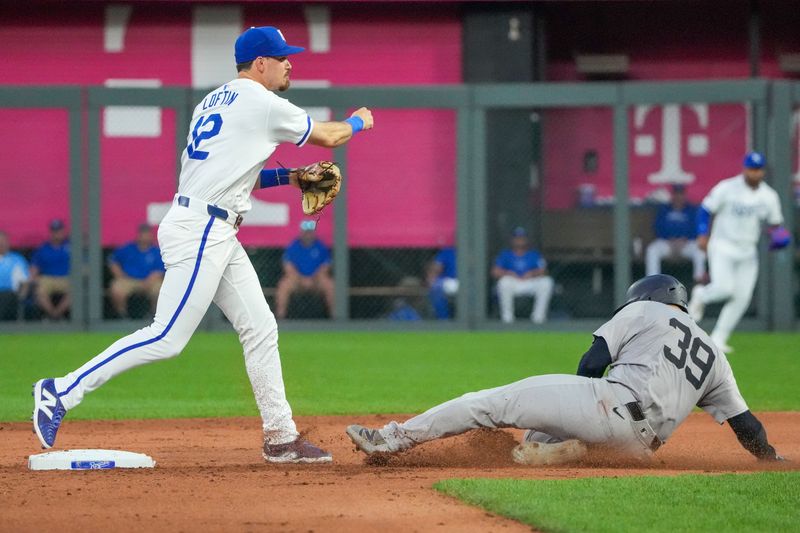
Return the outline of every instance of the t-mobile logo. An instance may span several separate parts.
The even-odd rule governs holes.
[[[682,162],[683,138],[681,120],[681,105],[675,104],[670,104],[662,106],[654,106],[648,105],[636,106],[634,113],[634,132],[641,132],[644,128],[648,116],[652,110],[660,108],[662,117],[660,145],[661,159],[661,166],[659,170],[648,175],[648,183],[655,184],[680,183],[685,184],[695,182],[695,175],[683,169]],[[636,156],[645,157],[654,156],[658,151],[656,138],[653,134],[641,133],[635,133],[634,142],[634,152]],[[709,151],[709,138],[707,133],[694,133],[686,136],[686,153],[690,156],[706,156]],[[700,130],[707,130],[709,125],[709,111],[708,104],[689,104],[684,107],[691,111],[696,118]]]

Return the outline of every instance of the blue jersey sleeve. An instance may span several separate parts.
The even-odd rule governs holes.
[[[320,242],[319,245],[320,250],[319,265],[320,266],[331,263],[331,255],[330,250],[327,246]]]
[[[450,247],[440,250],[434,258],[434,262],[442,266],[440,277],[455,278],[457,277],[455,248]]]
[[[282,259],[283,263],[291,263],[296,266],[297,259],[296,259],[298,243],[296,240],[291,242],[289,246],[285,250]]]
[[[31,258],[31,265],[36,267],[40,270],[42,270],[42,246],[36,249]]]
[[[502,250],[495,260],[495,266],[508,270],[511,269],[508,259],[509,259],[510,251],[508,250]]]
[[[115,249],[109,257],[108,262],[110,263],[114,263],[119,265],[123,265],[123,260],[124,252],[126,247],[123,246]]]

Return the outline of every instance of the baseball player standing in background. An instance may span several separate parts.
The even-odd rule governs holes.
[[[727,343],[732,332],[750,304],[758,273],[758,253],[757,246],[761,231],[761,222],[767,222],[771,250],[783,248],[790,243],[790,233],[782,226],[783,220],[778,193],[763,181],[765,161],[764,156],[757,152],[750,152],[745,156],[743,173],[724,180],[717,184],[704,199],[698,213],[698,247],[708,252],[710,283],[704,286],[698,285],[693,289],[688,308],[690,314],[697,323],[702,319],[706,304],[725,301],[710,339],[724,352],[729,353],[733,350]],[[709,239],[710,220],[712,213],[714,217]]]
[[[612,319],[595,331],[593,344],[581,359],[576,376],[556,374],[530,377],[509,385],[467,394],[437,406],[403,423],[391,422],[381,429],[368,429],[359,425],[350,425],[345,431],[357,447],[368,454],[398,452],[427,441],[459,434],[473,429],[509,427],[528,429],[522,442],[512,453],[515,462],[533,465],[556,464],[578,459],[586,453],[586,444],[603,444],[634,458],[647,458],[660,447],[696,406],[703,408],[719,423],[728,422],[744,448],[761,460],[783,460],[768,442],[764,427],[749,410],[739,391],[728,361],[686,312],[687,289],[676,279],[667,275],[654,275],[639,280],[629,288],[624,305],[616,311]]]
[[[158,236],[166,271],[153,324],[119,340],[78,369],[60,378],[39,380],[34,386],[33,427],[44,448],[52,447],[63,416],[81,402],[84,396],[115,376],[138,365],[178,355],[186,345],[212,301],[220,307],[237,332],[244,349],[245,364],[263,422],[264,441],[263,456],[269,462],[331,462],[331,455],[299,437],[285,393],[278,349],[277,323],[265,300],[256,272],[236,235],[244,213],[251,209],[250,194],[253,189],[289,184],[297,186],[302,169],[262,169],[279,143],[312,144],[330,148],[346,143],[354,134],[373,127],[372,113],[361,107],[343,122],[313,122],[308,113],[273,92],[289,89],[292,66],[287,57],[305,50],[288,44],[279,30],[268,26],[248,29],[235,42],[236,79],[209,93],[194,110],[174,203],[160,224]]]

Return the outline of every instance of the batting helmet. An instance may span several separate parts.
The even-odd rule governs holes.
[[[629,304],[639,301],[654,301],[666,304],[673,304],[678,306],[685,312],[687,312],[688,298],[688,294],[684,285],[675,278],[669,275],[658,274],[645,277],[637,281],[631,285],[626,294],[626,300],[625,304],[618,308],[615,313]]]

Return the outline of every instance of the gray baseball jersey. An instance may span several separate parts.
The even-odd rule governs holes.
[[[747,410],[747,406],[740,393],[728,361],[706,334],[688,315],[675,307],[655,302],[644,301],[628,304],[593,334],[603,338],[608,345],[612,360],[607,377],[608,382],[626,385],[641,403],[644,414],[660,438],[665,441],[674,430],[688,415],[695,406],[701,407],[720,423]]]

